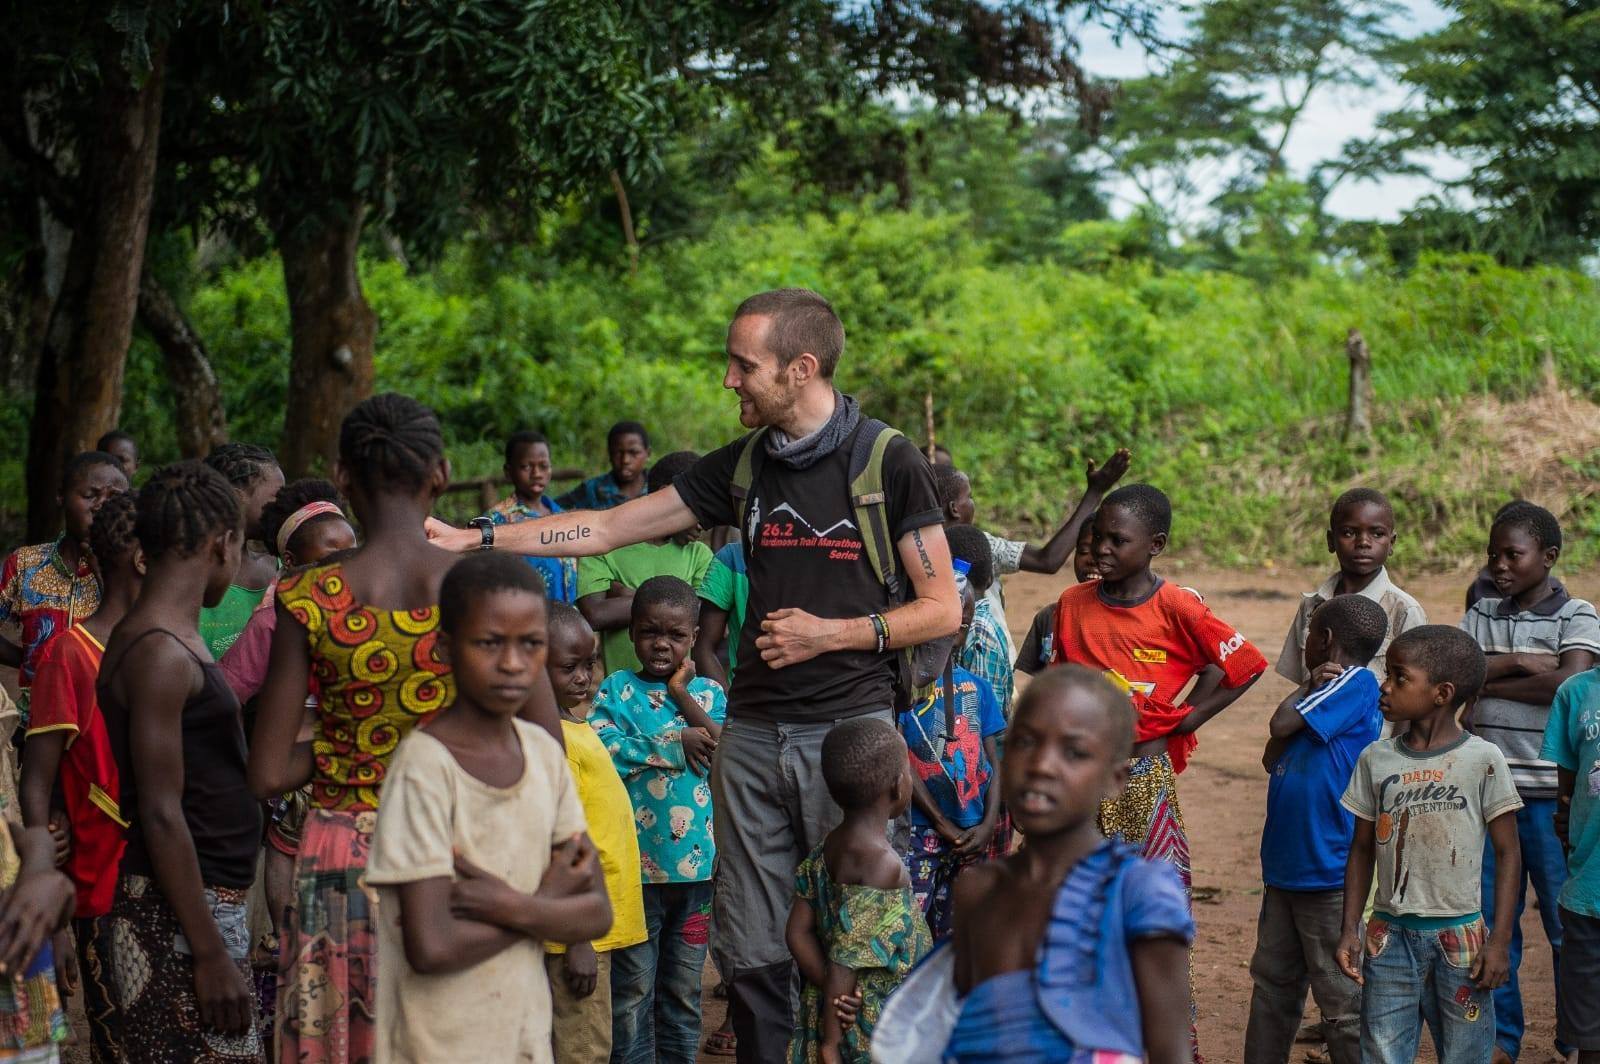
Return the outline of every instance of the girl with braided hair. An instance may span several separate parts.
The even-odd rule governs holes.
[[[107,641],[96,689],[118,774],[120,815],[130,823],[110,918],[111,982],[122,1022],[122,1054],[128,1064],[255,1064],[263,1059],[249,979],[245,895],[254,878],[262,815],[245,779],[246,752],[239,706],[197,628],[200,608],[220,601],[239,566],[244,526],[239,498],[221,473],[192,460],[159,469],[138,494],[135,529],[146,563],[146,579],[132,607]]]
[[[449,478],[439,422],[428,408],[405,396],[385,393],[358,404],[342,422],[334,479],[361,526],[365,542],[355,550],[283,577],[276,592],[277,623],[250,752],[250,783],[264,800],[311,783],[311,806],[295,858],[292,901],[282,923],[276,1054],[284,1064],[351,1064],[371,1060],[375,1051],[377,919],[397,920],[399,914],[380,912],[362,882],[389,763],[402,738],[454,699],[450,668],[438,650],[440,585],[456,556],[429,543],[423,525]],[[559,738],[559,716],[543,671],[526,715]],[[314,677],[320,693],[311,743],[297,742],[309,684]]]
[[[147,565],[136,536],[136,500],[124,492],[108,498],[94,515],[88,541],[103,589],[97,612],[51,640],[40,656],[34,682],[32,712],[22,770],[20,802],[25,825],[55,827],[58,816],[65,819],[71,846],[64,870],[77,888],[73,927],[90,1034],[91,1059],[97,1064],[113,1064],[121,1059],[119,1021],[109,985],[109,919],[127,822],[120,808],[118,775],[107,730],[95,693],[106,642],[138,598]],[[52,813],[52,794],[60,794],[63,812]],[[58,939],[58,959],[71,954]]]
[[[284,475],[271,451],[261,446],[243,443],[227,443],[214,448],[205,460],[206,464],[224,476],[237,494],[243,511],[245,541],[240,563],[221,602],[202,611],[199,628],[213,656],[220,660],[238,637],[254,611],[260,604],[277,576],[278,561],[266,540],[263,524],[263,513],[285,483]]]

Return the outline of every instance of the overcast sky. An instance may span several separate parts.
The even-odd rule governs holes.
[[[1287,153],[1294,173],[1303,174],[1313,163],[1336,156],[1345,140],[1373,133],[1378,116],[1402,105],[1405,91],[1388,80],[1371,91],[1324,90],[1314,97],[1289,144]],[[1418,177],[1390,177],[1377,182],[1341,183],[1326,205],[1333,214],[1356,219],[1393,220],[1423,195],[1438,188],[1434,180]],[[1152,71],[1152,60],[1138,43],[1126,38],[1119,47],[1106,30],[1091,25],[1083,31],[1080,62],[1095,75],[1124,78],[1144,76]],[[1397,33],[1411,35],[1432,30],[1449,20],[1447,14],[1429,0],[1400,0],[1403,11],[1394,28]],[[1457,160],[1441,157],[1428,161],[1434,177],[1456,177],[1465,169]],[[1121,215],[1135,203],[1132,191],[1113,185],[1113,211]],[[1175,36],[1181,34],[1182,22],[1176,19],[1165,30]]]

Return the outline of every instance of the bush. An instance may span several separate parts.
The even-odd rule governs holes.
[[[1416,536],[1407,563],[1453,564],[1478,551],[1484,522],[1517,476],[1462,473],[1493,439],[1460,437],[1435,412],[1480,398],[1507,402],[1537,391],[1547,359],[1566,387],[1600,397],[1600,303],[1594,279],[1556,269],[1511,270],[1479,257],[1431,257],[1403,275],[1357,263],[1259,282],[1230,272],[1164,272],[1148,259],[1125,257],[1145,241],[1126,223],[1089,223],[1064,232],[1053,260],[1014,261],[974,235],[966,215],[845,211],[830,217],[720,222],[706,238],[649,248],[635,275],[580,261],[553,268],[548,254],[461,243],[434,269],[409,275],[391,261],[365,264],[366,293],[378,315],[378,386],[417,394],[439,410],[459,475],[484,476],[498,470],[501,440],[515,428],[537,427],[551,437],[556,463],[603,469],[603,434],[615,419],[635,416],[651,427],[660,453],[686,446],[705,451],[738,433],[734,405],[720,389],[727,315],[750,292],[781,285],[813,286],[835,301],[850,337],[838,382],[875,414],[921,438],[924,393],[934,393],[939,437],[973,475],[984,522],[1019,531],[1053,523],[1080,490],[1083,463],[1125,443],[1136,451],[1133,475],[1170,491],[1178,514],[1175,545],[1221,562],[1318,561],[1326,501],[1350,482],[1369,482],[1393,492]],[[235,437],[276,444],[281,424],[289,341],[281,273],[275,258],[229,270],[195,292],[189,311],[211,346]],[[1374,352],[1378,445],[1371,455],[1346,451],[1337,434],[1346,391],[1345,331],[1359,326]],[[173,456],[158,358],[145,340],[132,352],[126,420],[155,461]],[[1593,525],[1578,494],[1540,500]],[[1574,539],[1569,560],[1593,556],[1592,538]],[[1596,469],[1600,455],[1567,454],[1574,468]]]

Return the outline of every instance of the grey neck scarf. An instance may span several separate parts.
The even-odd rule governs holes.
[[[805,469],[835,451],[856,428],[860,420],[859,407],[853,398],[835,391],[835,409],[827,422],[818,430],[797,440],[791,440],[786,433],[774,427],[768,431],[764,439],[765,448],[770,457],[794,469]]]

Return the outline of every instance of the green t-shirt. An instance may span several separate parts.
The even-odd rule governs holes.
[[[651,577],[666,575],[681,578],[693,588],[699,586],[713,560],[712,552],[704,543],[694,541],[684,546],[669,542],[665,544],[639,543],[619,548],[604,555],[579,559],[578,599],[593,594],[605,594],[614,581],[630,588],[636,588]],[[601,635],[606,674],[622,669],[637,670],[642,666],[636,655],[628,627],[624,626]]]
[[[1585,917],[1600,918],[1600,668],[1593,668],[1571,676],[1560,686],[1552,704],[1541,753],[1543,758],[1576,775],[1569,822],[1569,875],[1559,895],[1560,906]]]
[[[726,637],[729,658],[727,672],[728,685],[731,690],[737,663],[737,655],[749,593],[749,582],[743,548],[739,542],[725,544],[716,554],[697,590],[699,597],[728,614]]]
[[[236,640],[265,595],[266,588],[250,589],[231,584],[217,606],[201,609],[198,631],[209,648],[213,658],[219,661]]]

